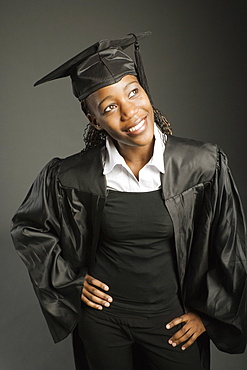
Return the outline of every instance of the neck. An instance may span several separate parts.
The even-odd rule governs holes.
[[[137,146],[123,145],[116,143],[116,146],[119,152],[122,156],[129,167],[138,180],[139,176],[139,171],[148,163],[151,158],[153,154],[154,144],[154,139],[155,141],[154,137],[152,141],[149,145],[141,146]]]

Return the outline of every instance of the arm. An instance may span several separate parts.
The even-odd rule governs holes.
[[[219,150],[216,170],[214,177],[210,183],[205,186],[203,203],[197,215],[192,247],[188,263],[185,285],[185,306],[190,310],[197,313],[203,322],[210,338],[220,350],[230,353],[243,353],[245,346],[246,338],[246,232],[244,216],[237,189],[228,166],[226,156]]]
[[[79,271],[69,262],[61,243],[61,224],[60,220],[61,212],[60,202],[62,196],[56,176],[60,161],[56,159],[50,162],[41,172],[32,186],[27,196],[13,218],[13,224],[11,232],[14,243],[17,251],[27,267],[34,289],[38,299],[54,340],[56,342],[64,338],[73,330],[78,318],[78,311],[80,308],[80,294],[83,281],[83,271]],[[71,250],[74,245],[70,245]]]

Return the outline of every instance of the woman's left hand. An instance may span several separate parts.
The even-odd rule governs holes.
[[[197,314],[190,312],[174,319],[166,325],[166,329],[170,329],[179,324],[184,323],[183,327],[174,334],[168,341],[168,343],[175,347],[181,343],[185,342],[181,348],[183,350],[187,349],[191,345],[192,345],[201,334],[206,331],[206,329],[201,319]]]

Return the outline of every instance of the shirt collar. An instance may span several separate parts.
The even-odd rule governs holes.
[[[150,160],[146,165],[146,166],[150,165],[156,167],[161,173],[165,173],[164,163],[164,159],[165,139],[166,135],[165,135],[159,130],[155,123],[154,128],[154,135],[155,139],[153,155]],[[115,166],[120,165],[126,167],[127,165],[124,159],[120,154],[114,144],[110,136],[107,136],[106,141],[106,154],[103,174],[106,175],[112,171]]]

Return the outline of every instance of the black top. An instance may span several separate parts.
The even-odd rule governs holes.
[[[93,272],[93,276],[110,286],[109,294],[113,297],[113,302],[106,312],[119,313],[131,313],[141,315],[149,315],[166,312],[167,313],[179,305],[177,294],[178,289],[173,256],[173,225],[162,198],[160,190],[150,192],[138,193],[110,191],[105,205],[101,227],[101,244],[97,254],[96,261]]]

